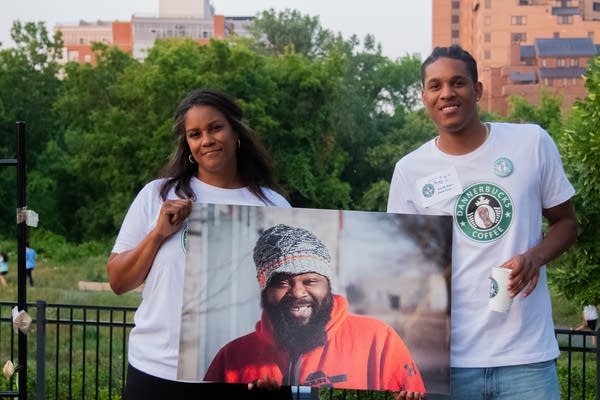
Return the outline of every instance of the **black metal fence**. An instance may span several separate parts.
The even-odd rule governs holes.
[[[120,399],[125,378],[127,363],[127,338],[132,327],[135,308],[58,304],[48,304],[42,301],[27,304],[27,311],[33,317],[32,327],[27,336],[28,346],[28,373],[27,392],[30,398],[43,399],[95,399],[99,400]],[[598,332],[555,329],[561,352],[558,362],[558,368],[564,400],[581,400],[600,399],[600,349],[598,341]],[[12,302],[0,302],[0,362],[3,366],[7,360],[16,360],[17,336],[12,327],[11,309],[17,304]],[[308,391],[303,388],[293,388],[293,399],[313,399],[317,398],[330,400],[355,399],[385,399],[385,396],[376,396],[371,392],[330,390]],[[7,380],[0,376],[0,398],[18,398],[17,379]]]
[[[555,329],[555,333],[558,340],[561,353],[558,364],[559,377],[562,377],[563,386],[561,388],[566,399],[578,399],[593,400],[600,399],[600,346],[599,337],[600,335],[598,331],[577,331],[569,329]]]
[[[132,327],[135,308],[56,304],[48,304],[42,301],[28,304],[28,312],[33,319],[32,326],[28,334],[29,349],[27,362],[30,375],[27,385],[27,391],[30,397],[41,399],[120,399],[127,366],[127,340],[129,332]],[[16,349],[15,334],[12,328],[11,310],[15,303],[0,302],[0,361],[3,365],[7,359],[15,360]],[[17,397],[16,382],[14,379],[0,383],[0,397]]]

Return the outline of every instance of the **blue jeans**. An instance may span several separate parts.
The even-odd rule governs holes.
[[[537,400],[560,400],[560,393],[555,360],[543,362],[503,367],[481,368],[451,368],[451,398],[457,400],[512,400],[516,399]]]

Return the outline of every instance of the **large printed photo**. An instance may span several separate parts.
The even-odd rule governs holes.
[[[248,383],[267,377],[276,379],[280,384],[351,389],[425,392],[429,394],[449,394],[450,292],[449,281],[452,219],[448,217],[353,211],[204,204],[195,204],[187,228],[186,243],[187,247],[178,371],[178,379],[193,381],[210,381]]]

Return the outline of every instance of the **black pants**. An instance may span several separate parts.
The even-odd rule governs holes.
[[[283,387],[279,390],[268,391],[260,390],[255,390],[249,391],[246,384],[230,384],[214,382],[206,383],[192,383],[167,380],[149,375],[129,365],[127,372],[127,377],[123,397],[124,400],[185,399],[214,399],[220,397],[224,399],[255,399],[284,400],[292,399],[290,387]]]
[[[29,280],[30,285],[33,286],[34,286],[33,277],[32,275],[33,269],[26,269],[26,273]]]
[[[593,319],[595,320],[586,320],[588,327],[592,330],[596,330],[596,327],[597,319]]]

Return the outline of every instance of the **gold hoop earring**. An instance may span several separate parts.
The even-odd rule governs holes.
[[[239,138],[237,140],[237,149],[239,149],[241,145],[241,142]]]
[[[193,154],[189,154],[188,156],[188,160],[190,164],[195,164],[195,161],[192,155]]]

